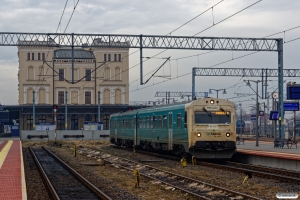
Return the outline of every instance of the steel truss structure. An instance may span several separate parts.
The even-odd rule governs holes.
[[[143,35],[127,35],[105,34],[81,34],[67,33],[63,34],[59,33],[27,33],[5,32],[0,32],[0,46],[36,46],[59,47],[71,47],[73,52],[75,47],[86,47],[119,48],[140,48],[140,84],[143,84],[143,60],[142,48],[160,49],[174,49],[207,50],[219,50],[242,51],[271,51],[278,52],[278,77],[279,99],[279,111],[280,119],[279,128],[281,137],[284,137],[284,129],[280,126],[283,125],[284,120],[283,99],[283,38],[241,38],[219,37],[198,37],[176,36]],[[72,51],[72,83],[74,83],[74,76],[73,72],[74,66],[74,54]]]
[[[264,68],[260,69],[252,68],[196,68],[196,67],[192,69],[192,94],[195,90],[195,76],[228,76],[249,77],[261,77],[263,83],[267,81],[269,76],[270,77],[277,77],[279,76],[278,71],[278,69],[272,69]],[[300,77],[300,69],[284,69],[283,72],[283,77]],[[262,98],[266,98],[267,96],[267,86],[262,85]]]

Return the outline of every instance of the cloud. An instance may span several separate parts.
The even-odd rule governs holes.
[[[256,0],[239,0],[223,1],[212,9],[210,8],[220,0],[202,0],[198,1],[188,0],[157,0],[153,1],[135,0],[128,1],[118,0],[92,0],[86,1],[80,0],[66,31],[68,33],[92,33],[165,35],[206,10],[202,15],[171,34],[191,36],[205,29],[256,2]],[[276,0],[264,0],[226,20],[219,24],[212,27],[197,36],[228,37],[262,37],[300,25],[298,21],[300,8],[300,0]],[[3,0],[0,9],[0,29],[4,32],[35,32],[52,33],[56,31],[66,1],[56,0],[49,1],[27,0]],[[176,77],[191,72],[191,67],[209,67],[225,61],[249,53],[245,52],[218,51],[220,52],[177,60],[173,60],[164,67],[166,74],[168,66],[173,79],[156,84],[165,79],[157,78],[151,79],[146,86],[152,84],[153,86],[146,88],[135,83],[130,84],[130,90],[140,89],[130,94],[130,100],[153,100],[155,92],[160,90],[173,91],[191,91],[191,75],[187,75],[180,78]],[[17,70],[18,66],[17,47],[0,47],[0,66],[10,72],[11,76],[0,74],[1,84],[0,93],[7,92],[11,98],[7,98],[4,103],[17,104]],[[261,52],[256,54],[215,66],[234,68],[238,67],[269,68],[277,68],[277,52]],[[219,88],[230,87],[238,82],[239,78],[221,77],[197,77],[197,91],[206,91],[210,88]],[[298,54],[299,40],[284,45],[284,68],[298,68],[299,58]],[[171,59],[176,59],[205,52],[206,51],[168,50],[157,57],[167,57],[171,55]],[[61,25],[57,32],[64,31],[77,1],[68,1]],[[144,74],[149,73],[162,64],[162,59],[154,59],[144,64]],[[273,36],[283,38],[287,41],[299,37],[300,28]],[[130,70],[130,82],[139,79],[139,65]],[[130,67],[139,63],[139,53],[130,56]],[[142,52],[146,56],[153,56],[161,50],[146,50]],[[234,88],[230,88],[223,97],[234,97]],[[248,90],[247,86],[240,86],[239,90]],[[137,49],[131,49],[131,53]],[[148,74],[144,79],[149,78]]]

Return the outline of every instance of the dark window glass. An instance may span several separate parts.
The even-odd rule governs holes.
[[[118,54],[118,61],[121,61],[121,54]]]
[[[184,121],[184,128],[187,128],[187,112],[185,112]]]
[[[172,115],[173,114],[169,113],[169,129],[172,129],[173,127],[172,120],[173,122],[172,118]]]
[[[177,128],[181,129],[181,113],[178,113],[177,116]]]
[[[108,61],[111,61],[111,54],[108,54]]]
[[[58,94],[58,104],[64,104],[64,91],[59,91]]]
[[[114,61],[117,61],[117,54],[114,54]]]
[[[104,61],[107,61],[107,58],[105,53],[104,56]]]
[[[160,129],[162,128],[162,116],[160,115],[157,122],[157,128]]]
[[[162,121],[163,125],[163,128],[166,129],[167,127],[167,116],[165,115],[163,115],[163,123]]]
[[[64,81],[64,69],[59,69],[59,81]]]
[[[45,60],[45,53],[42,53],[42,60]]]
[[[85,104],[91,104],[91,91],[86,91],[85,94]]]
[[[38,53],[38,60],[40,60],[40,53]]]
[[[46,116],[44,115],[40,115],[38,119],[39,123],[45,123],[46,121]]]
[[[87,122],[92,121],[92,117],[89,113],[88,115],[85,115],[85,121]]]
[[[78,130],[78,116],[76,115],[72,115],[71,118],[71,130]]]
[[[57,116],[57,126],[58,130],[64,130],[65,128],[65,119],[64,115],[61,114]]]
[[[196,111],[195,114],[195,123],[198,124],[230,124],[231,122],[231,117],[230,112],[226,111]]]
[[[143,128],[142,125],[143,125],[142,120],[143,122],[142,117],[140,117],[139,120],[139,128]]]
[[[86,81],[91,81],[91,69],[86,69],[85,72],[86,77],[85,78]]]
[[[27,118],[27,130],[32,130],[33,128],[33,116],[32,115],[28,115]]]
[[[156,129],[157,127],[157,116],[153,116],[153,128]]]
[[[32,53],[32,60],[34,60],[34,53]]]
[[[27,60],[30,60],[30,53],[28,53],[27,56]]]

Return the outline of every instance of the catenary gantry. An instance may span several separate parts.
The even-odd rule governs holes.
[[[279,128],[281,137],[284,137],[284,129],[282,126],[284,121],[283,98],[283,38],[260,38],[214,37],[199,37],[177,36],[142,35],[128,35],[106,34],[91,34],[57,33],[27,33],[5,32],[0,32],[0,46],[36,46],[59,47],[71,47],[74,52],[74,47],[90,47],[113,48],[140,48],[140,83],[143,84],[143,59],[142,49],[148,48],[157,49],[175,49],[206,50],[219,50],[242,51],[271,51],[278,52],[278,79],[279,101],[279,111],[280,119]],[[72,83],[74,83],[74,75],[72,72]],[[72,69],[74,69],[74,63],[72,58]]]

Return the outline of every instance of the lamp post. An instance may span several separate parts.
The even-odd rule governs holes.
[[[250,81],[251,82],[257,83],[256,84],[256,127],[257,125],[256,130],[256,144],[257,148],[259,146],[258,137],[258,122],[259,110],[258,95],[258,83],[263,81],[261,80],[255,80],[257,81],[251,80],[243,80],[245,81],[247,86],[251,87]],[[253,90],[252,87],[251,89]]]
[[[83,128],[81,128],[82,132],[82,142],[83,140]]]
[[[209,93],[212,94],[212,90],[216,91],[217,93],[217,99],[218,97],[218,92],[221,90],[223,90],[223,93],[221,94],[227,94],[226,89],[209,89]]]

